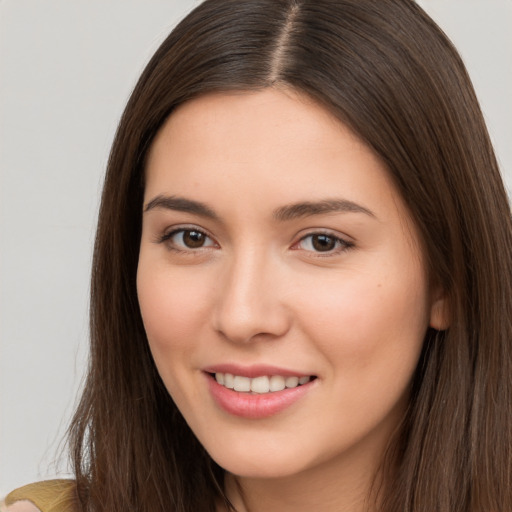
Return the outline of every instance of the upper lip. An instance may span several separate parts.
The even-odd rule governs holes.
[[[309,376],[313,374],[284,368],[271,365],[262,364],[246,365],[241,365],[230,363],[223,363],[209,366],[203,368],[203,371],[207,373],[228,373],[234,375],[252,378],[263,376],[270,376],[277,375],[285,377],[298,376],[298,377]]]

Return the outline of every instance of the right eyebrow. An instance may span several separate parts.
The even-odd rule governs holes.
[[[196,214],[196,215],[214,220],[218,220],[218,216],[214,211],[214,210],[204,203],[176,196],[172,196],[158,195],[146,204],[144,208],[144,213],[156,209],[165,209]]]

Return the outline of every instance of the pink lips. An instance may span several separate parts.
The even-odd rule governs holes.
[[[293,376],[300,377],[306,375],[271,366],[264,366],[260,365],[242,368],[234,365],[218,365],[204,369],[210,393],[215,401],[224,411],[236,416],[249,419],[256,419],[265,418],[277,414],[292,405],[310,391],[317,381],[313,380],[294,388],[289,388],[279,391],[262,394],[255,394],[239,392],[227,388],[217,383],[215,379],[211,374],[218,373],[228,373],[252,378],[263,375],[280,375],[284,377]]]

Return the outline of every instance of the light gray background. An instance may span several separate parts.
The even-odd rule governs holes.
[[[0,496],[21,484],[58,474],[54,462],[86,366],[88,283],[94,228],[102,177],[116,125],[130,91],[145,63],[172,27],[197,1],[189,0],[0,0],[0,485]],[[512,187],[512,38],[512,0],[424,0],[420,2],[458,46],[473,78],[510,191]]]

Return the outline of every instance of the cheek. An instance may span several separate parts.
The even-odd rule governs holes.
[[[171,272],[167,265],[152,264],[141,259],[137,275],[137,285],[139,304],[150,350],[157,369],[168,391],[184,415],[195,400],[194,388],[190,383],[190,378],[197,369],[194,358],[195,351],[204,339],[208,306],[210,302],[208,281],[193,273],[179,270]]]
[[[137,286],[139,303],[144,324],[150,347],[156,360],[160,353],[164,354],[169,352],[178,353],[192,348],[191,340],[197,339],[198,332],[202,329],[205,323],[207,309],[209,302],[209,286],[205,283],[199,283],[186,272],[174,272],[151,265],[140,264],[137,276]]]
[[[358,435],[367,429],[380,423],[388,418],[390,422],[397,421],[406,403],[411,381],[420,355],[427,326],[425,286],[416,280],[378,280],[368,277],[368,279],[346,280],[328,288],[312,297],[309,308],[304,310],[303,315],[307,315],[308,322],[304,321],[303,330],[307,330],[309,338],[315,340],[316,346],[327,362],[326,380],[332,382],[336,404],[331,409],[341,411],[339,419],[345,427]],[[343,415],[350,411],[349,418]]]
[[[358,274],[354,273],[317,288],[301,301],[301,320],[303,329],[325,354],[334,367],[344,368],[344,375],[359,375],[359,379],[377,380],[394,372],[413,373],[428,325],[428,311],[427,288],[420,272],[409,272],[405,268],[403,272]]]

